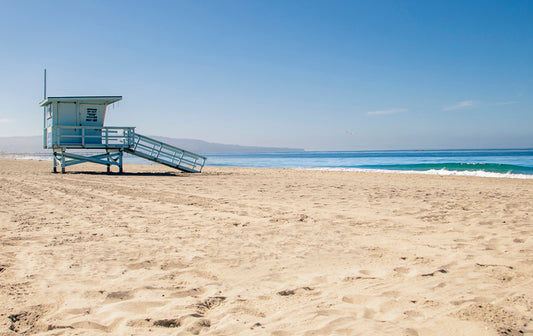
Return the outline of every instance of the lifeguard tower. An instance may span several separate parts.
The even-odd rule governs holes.
[[[104,126],[105,115],[108,106],[122,100],[122,96],[78,96],[76,97],[46,97],[39,105],[44,108],[44,120],[43,147],[53,149],[53,171],[57,173],[57,166],[61,165],[61,172],[65,174],[65,167],[85,162],[90,162],[107,166],[107,171],[111,172],[111,166],[117,166],[121,174],[123,170],[123,156],[124,152],[186,172],[200,173],[207,158],[142,135],[135,132],[135,127],[112,127]],[[82,149],[92,150],[88,156],[80,154]]]

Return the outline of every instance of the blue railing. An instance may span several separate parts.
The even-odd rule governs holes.
[[[44,129],[44,148],[84,148],[93,149],[104,148],[130,148],[134,143],[135,127],[100,127],[78,126],[53,126],[48,128]]]
[[[133,146],[128,151],[128,152],[152,161],[160,163],[189,172],[201,172],[206,160],[206,158],[202,156],[182,149],[148,137],[135,133],[134,136],[135,141]]]

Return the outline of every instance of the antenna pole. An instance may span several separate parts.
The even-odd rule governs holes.
[[[47,148],[47,135],[46,124],[47,120],[46,115],[46,107],[43,106],[43,148]],[[46,99],[46,69],[44,69],[44,99]],[[56,165],[55,157],[53,157],[54,163],[54,172],[55,170],[55,163]]]
[[[44,69],[44,99],[46,99],[47,83],[46,73],[46,69]]]

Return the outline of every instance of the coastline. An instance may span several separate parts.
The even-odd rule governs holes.
[[[79,333],[150,334],[221,334],[300,335],[327,334],[434,335],[499,335],[506,331],[532,333],[533,299],[533,227],[533,181],[496,178],[315,170],[205,167],[202,174],[183,174],[163,166],[125,164],[125,174],[104,174],[105,168],[94,165],[70,166],[67,174],[52,174],[50,161],[0,160],[0,200],[7,205],[0,214],[2,251],[0,301],[5,303],[0,315],[0,334],[60,332],[65,335]]]
[[[376,169],[354,168],[296,168],[294,169],[325,171],[338,171],[368,173],[397,174],[431,175],[444,176],[454,176],[477,177],[501,178],[520,179],[533,179],[533,175],[505,173],[497,173],[482,171],[455,171],[444,169],[436,169],[420,171],[412,170],[396,170]]]
[[[282,164],[271,161],[270,163],[263,161],[264,162],[256,167],[251,161],[239,162],[235,165],[229,165],[226,163],[217,162],[217,157],[250,157],[247,159],[252,159],[257,155],[261,156],[268,155],[281,155],[278,153],[266,153],[246,154],[215,154],[211,155],[205,154],[208,158],[206,166],[216,167],[237,168],[291,169],[302,170],[365,172],[378,173],[415,174],[449,176],[464,176],[521,179],[533,179],[533,167],[529,166],[522,167],[508,164],[470,163],[453,163],[413,164],[393,165],[387,164],[379,166],[366,166],[364,165],[352,167],[336,166],[300,166],[293,163],[287,163]],[[51,161],[52,159],[51,154],[47,153],[20,153],[12,154],[0,153],[0,159]],[[157,164],[137,157],[126,154],[125,160],[133,165],[157,165]],[[297,155],[301,153],[285,153],[295,155]],[[397,151],[380,151],[383,152],[399,152]],[[326,152],[329,153],[342,153],[340,152]],[[526,173],[520,172],[527,169]],[[215,162],[211,164],[213,157]],[[514,151],[512,148],[507,151]]]

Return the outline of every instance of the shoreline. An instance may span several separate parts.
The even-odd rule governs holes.
[[[383,169],[361,168],[324,167],[248,167],[232,166],[210,165],[208,160],[205,167],[237,169],[241,168],[260,169],[291,169],[298,170],[321,171],[327,171],[366,172],[375,173],[398,174],[432,175],[445,176],[461,176],[497,178],[522,179],[533,179],[533,174],[505,173],[493,172],[489,172],[482,170],[448,170],[444,168],[440,169],[420,170],[405,170]],[[52,161],[51,157],[47,158],[43,157],[49,155],[45,154],[40,155],[36,154],[31,154],[19,156],[19,154],[0,154],[0,160],[23,160],[46,161]],[[146,163],[125,163],[125,165],[146,165],[150,166],[159,164],[147,161]]]
[[[522,179],[533,179],[533,175],[506,173],[498,173],[482,171],[456,171],[443,169],[437,170],[433,169],[425,171],[407,170],[397,170],[354,168],[296,168],[294,169],[325,171],[337,171],[360,172],[378,173],[395,174],[405,174],[426,175],[449,176],[463,176],[470,177],[499,178]]]

